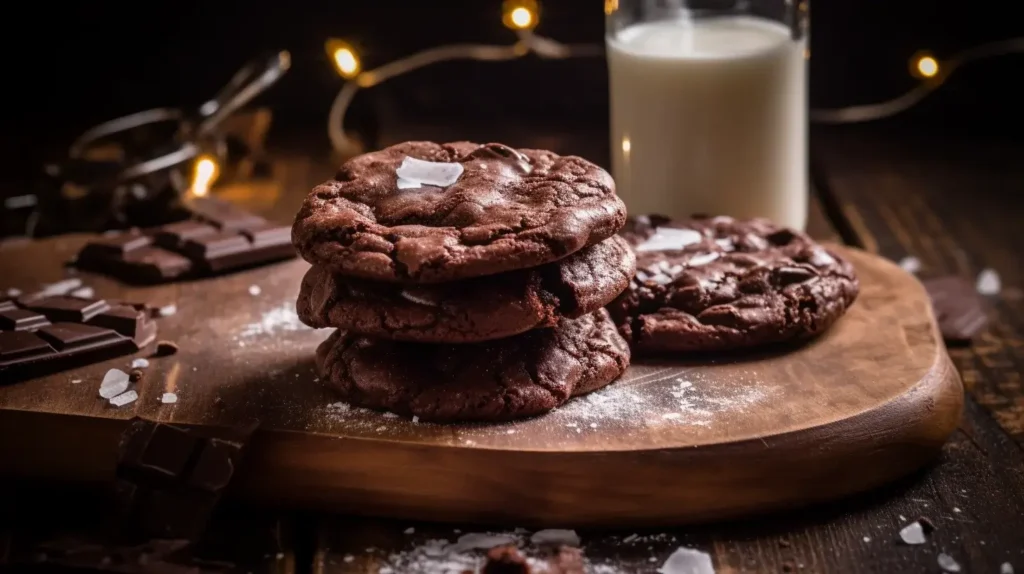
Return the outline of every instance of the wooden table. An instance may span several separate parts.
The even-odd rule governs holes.
[[[816,197],[812,205],[810,231],[819,238],[842,240],[896,260],[912,254],[923,263],[922,276],[957,273],[973,279],[982,268],[994,268],[1002,278],[1003,293],[990,299],[992,326],[970,346],[950,350],[970,393],[962,423],[934,465],[898,483],[837,503],[731,523],[655,532],[579,532],[592,570],[600,572],[654,572],[678,546],[696,547],[711,554],[718,572],[939,572],[937,557],[942,552],[957,560],[964,572],[998,572],[1005,562],[1024,572],[1024,389],[1020,383],[1024,362],[1024,275],[1019,268],[1024,239],[1019,227],[1024,218],[1024,168],[1018,163],[1024,148],[972,142],[939,143],[925,139],[894,139],[877,131],[850,128],[816,132],[813,139]],[[459,526],[230,508],[220,514],[204,543],[204,556],[242,572],[376,572],[389,554],[405,552],[432,539],[455,539],[460,533],[489,531],[485,525]],[[0,563],[45,563],[37,545],[59,531],[81,532],[96,528],[89,514],[55,520],[54,514],[39,512],[34,499],[8,487],[0,497]],[[329,155],[302,156],[286,151],[277,153],[275,183],[252,189],[228,189],[227,193],[274,218],[289,219],[308,187],[331,174]],[[461,131],[449,138],[501,139],[510,144],[581,154],[607,165],[604,134],[564,134],[520,128],[494,132]],[[428,126],[393,128],[384,125],[382,143],[428,137],[443,139],[452,130]],[[899,543],[898,529],[921,516],[937,526],[925,545],[909,546]],[[80,506],[85,497],[65,488],[45,491],[48,503]]]

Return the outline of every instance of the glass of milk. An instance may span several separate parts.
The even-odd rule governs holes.
[[[808,196],[807,123],[807,0],[607,0],[607,58],[609,66],[612,167],[618,191],[632,214],[659,214],[684,218],[696,213],[742,217],[766,217],[795,229],[805,228]]]

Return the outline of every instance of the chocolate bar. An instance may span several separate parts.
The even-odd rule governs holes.
[[[112,304],[102,299],[91,299],[60,295],[49,295],[44,292],[15,299],[0,299],[0,380],[6,382],[61,370],[136,352],[156,339],[156,326],[146,311],[129,305]]]
[[[117,474],[116,493],[124,525],[138,535],[146,537],[196,539],[202,532],[222,493],[229,483],[240,460],[244,444],[255,427],[243,429],[221,429],[217,435],[186,427],[135,419],[122,436]]]
[[[977,293],[974,285],[959,276],[948,276],[925,280],[923,284],[931,299],[933,308],[943,339],[950,344],[967,344],[988,325],[988,319],[982,299]]]
[[[130,283],[157,283],[192,277],[206,276],[294,257],[296,252],[292,246],[290,226],[272,224],[227,202],[211,198],[197,198],[188,204],[194,218],[152,228],[102,236],[88,243],[78,254],[75,264],[80,268],[107,274]]]

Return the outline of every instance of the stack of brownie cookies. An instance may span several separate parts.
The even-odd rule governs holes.
[[[628,287],[636,268],[634,251],[619,232],[627,216],[608,173],[584,159],[537,150],[518,150],[499,144],[409,142],[354,158],[343,165],[334,179],[315,188],[306,199],[293,226],[293,241],[300,254],[313,265],[304,278],[297,303],[298,316],[311,327],[338,329],[316,351],[323,377],[348,403],[432,421],[506,420],[540,414],[616,380],[629,364],[629,349],[604,307]]]

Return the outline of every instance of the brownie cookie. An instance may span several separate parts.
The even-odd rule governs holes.
[[[804,234],[761,219],[741,221],[728,217],[700,218],[676,222],[654,217],[631,218],[622,234],[636,247],[638,271],[629,288],[607,307],[635,351],[709,351],[734,349],[808,338],[821,333],[839,319],[856,298],[859,288],[852,265],[819,245]]]
[[[621,237],[614,237],[585,248],[560,261],[529,269],[447,283],[423,285],[403,285],[348,278],[314,266],[305,275],[297,302],[298,315],[303,322],[315,328],[336,327],[357,333],[398,340],[441,343],[468,343],[507,337],[533,329],[555,326],[562,317],[578,317],[601,308],[626,289],[635,273],[635,258],[629,244]]]
[[[614,184],[608,172],[581,158],[537,150],[516,150],[500,144],[408,142],[354,158],[343,165],[334,179],[318,186],[307,197],[294,222],[292,239],[300,254],[311,263],[345,275],[390,282],[429,283],[449,281],[532,267],[557,260],[611,236],[625,223],[625,207],[614,191]],[[457,180],[446,187],[431,185],[409,187],[409,181],[400,181],[395,171],[416,160],[428,160],[439,173],[459,173]]]
[[[431,344],[399,342],[370,338],[338,330],[317,349],[317,362],[324,379],[351,405],[385,410],[430,421],[501,421],[538,415],[565,403],[572,396],[587,393],[607,385],[623,373],[629,363],[630,351],[605,310],[573,319],[564,319],[556,328],[534,330],[508,338],[475,344]]]

